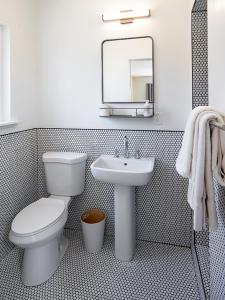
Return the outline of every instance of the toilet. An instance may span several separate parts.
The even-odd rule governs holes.
[[[42,198],[35,202],[29,205],[16,215],[12,223],[9,235],[10,241],[19,247],[24,248],[24,253],[22,267],[22,280],[25,286],[36,286],[48,280],[54,273],[57,269],[65,253],[68,246],[68,239],[63,235],[63,231],[68,215],[68,208],[73,196],[79,195],[84,191],[85,179],[85,170],[87,154],[71,152],[50,152],[43,154],[42,158],[44,163],[47,185],[47,189],[50,196],[47,198]]]

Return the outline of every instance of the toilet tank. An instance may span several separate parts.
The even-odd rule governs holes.
[[[82,193],[84,189],[85,179],[85,169],[87,157],[87,154],[82,153],[68,152],[48,152],[44,153],[42,158],[44,163],[45,172],[47,184],[47,189],[49,194],[59,196],[74,196],[78,195]]]

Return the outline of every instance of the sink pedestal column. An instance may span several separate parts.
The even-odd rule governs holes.
[[[128,261],[132,260],[135,251],[136,237],[136,219],[135,196],[135,188],[127,186],[115,185],[114,195],[115,211],[115,254],[116,258],[122,261]]]

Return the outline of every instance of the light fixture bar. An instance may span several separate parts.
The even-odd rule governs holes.
[[[120,21],[121,24],[133,23],[133,20],[137,19],[146,18],[150,17],[150,9],[139,9],[135,10],[125,10],[121,11],[118,13],[113,13],[103,14],[102,17],[103,22]]]

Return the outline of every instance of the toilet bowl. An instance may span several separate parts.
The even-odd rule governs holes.
[[[43,154],[43,160],[45,167],[48,191],[55,193],[48,198],[42,198],[24,208],[14,219],[11,225],[9,236],[10,241],[19,247],[24,248],[24,253],[22,267],[22,280],[25,285],[30,286],[38,285],[49,279],[57,269],[65,253],[68,246],[68,240],[63,234],[63,229],[67,220],[68,212],[68,208],[71,201],[72,197],[82,193],[84,189],[85,175],[85,167],[87,156],[86,154],[52,152]],[[58,195],[54,192],[57,191]]]

